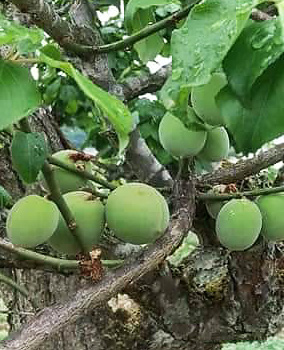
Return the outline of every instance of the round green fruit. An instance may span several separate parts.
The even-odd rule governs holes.
[[[191,99],[192,105],[196,113],[202,120],[208,124],[216,126],[224,124],[222,116],[220,110],[217,106],[215,98],[219,92],[227,83],[225,74],[221,73],[213,73],[210,80],[207,84],[195,87],[192,88]]]
[[[109,227],[117,237],[126,242],[134,244],[145,244],[154,242],[157,238],[163,234],[169,223],[169,211],[167,203],[163,196],[154,188],[148,185],[141,183],[129,183],[119,187],[112,192],[108,198],[106,206],[106,219]]]
[[[74,217],[77,224],[80,230],[81,236],[79,237],[84,247],[84,251],[87,252],[91,250],[93,245],[97,244],[101,237],[105,222],[104,215],[104,206],[98,199],[94,199],[92,194],[82,191],[69,192],[63,196]],[[81,251],[81,248],[77,241],[68,228],[61,214],[60,216],[58,226],[54,233],[48,241],[51,247],[59,252],[70,255],[75,255]]]
[[[220,161],[227,157],[230,145],[229,138],[226,129],[223,127],[218,127],[208,131],[208,132],[206,141],[204,146],[200,153],[199,152],[198,157],[207,161],[214,162]]]
[[[222,207],[217,217],[216,224],[216,233],[221,244],[232,251],[242,251],[252,246],[257,239],[260,233],[262,225],[262,218],[260,210],[256,204],[246,199],[232,199]]]
[[[47,241],[53,234],[58,224],[59,218],[59,211],[54,203],[42,197],[35,195],[30,195],[20,199],[19,201],[14,204],[8,215],[6,227],[8,237],[13,244],[28,248],[32,248]]]
[[[262,214],[263,222],[261,233],[267,240],[272,241],[277,241],[284,240],[284,217],[283,213],[284,203],[284,193],[277,194],[273,194],[269,195],[261,196],[256,200],[256,204],[257,204]]]
[[[204,145],[207,137],[207,132],[203,130],[198,131],[192,130],[187,129],[180,120],[168,112],[163,118],[159,126],[159,138],[161,143],[163,147],[167,152],[173,156],[178,157],[183,157],[194,156],[200,152]]]
[[[77,175],[57,166],[53,166],[54,172],[55,177],[59,185],[62,194],[73,191],[75,191],[85,186],[86,186],[87,180]],[[75,169],[91,171],[91,162],[84,160],[85,155],[79,152],[72,150],[63,150],[53,154],[53,157],[61,161]],[[47,187],[45,181],[43,181],[44,186]]]

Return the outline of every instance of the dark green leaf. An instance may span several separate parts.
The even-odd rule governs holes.
[[[284,57],[283,55],[262,74],[255,83],[252,88],[250,105],[245,107],[241,103],[236,96],[228,86],[222,90],[216,98],[225,121],[226,126],[229,130],[235,142],[236,150],[246,153],[250,152],[254,152],[258,149],[265,143],[270,141],[284,133],[284,101],[283,97],[284,93]]]
[[[35,182],[38,174],[42,167],[47,156],[47,149],[44,134],[42,133],[25,133],[18,130],[14,135],[11,147],[12,161],[13,166],[23,180],[25,182],[29,184]]]
[[[41,103],[40,95],[38,91],[35,83],[28,69],[19,66],[19,65],[10,63],[0,60],[0,108],[1,112],[0,121],[0,130],[1,130],[15,122],[32,113]]]
[[[244,100],[249,98],[250,91],[252,86],[256,80],[265,70],[272,63],[282,54],[284,47],[282,29],[278,19],[272,19],[272,20],[261,22],[250,22],[245,28],[229,52],[224,61],[223,66],[230,85],[233,91]]]
[[[7,192],[5,188],[0,185],[0,209],[3,209],[4,207],[11,206],[12,202],[12,198],[8,192]]]

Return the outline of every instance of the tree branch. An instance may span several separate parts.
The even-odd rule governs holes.
[[[110,44],[104,45],[98,47],[94,51],[98,53],[106,53],[112,51],[124,50],[132,46],[137,42],[167,27],[172,24],[174,24],[187,16],[194,5],[200,2],[200,0],[193,0],[190,4],[183,9],[174,13],[166,18],[155,23],[147,26],[141,30],[135,33],[127,38]]]
[[[126,102],[127,101],[131,100],[143,94],[148,93],[152,93],[157,91],[161,89],[165,82],[168,77],[171,74],[172,68],[171,64],[165,66],[160,68],[156,73],[152,74],[144,74],[140,76],[134,77],[129,77],[123,84],[123,89]]]
[[[206,174],[198,177],[197,180],[198,185],[201,186],[221,184],[227,184],[241,180],[248,176],[258,173],[259,171],[277,163],[283,160],[284,154],[284,142],[266,151],[261,152],[252,159],[240,160],[235,164],[227,168],[221,168],[211,173]]]
[[[80,265],[80,260],[72,260],[57,258],[51,256],[45,255],[23,248],[14,246],[12,243],[8,242],[1,238],[0,239],[0,249],[13,254],[25,260],[21,260],[24,266],[18,266],[18,268],[25,268],[35,268],[38,266],[44,266],[52,268],[58,272],[62,272],[71,271],[79,269]],[[101,260],[103,266],[108,267],[115,267],[122,264],[124,260]]]
[[[194,190],[192,182],[189,182],[180,190],[179,195],[180,201],[174,215],[177,219],[172,220],[170,225],[164,236],[157,241],[154,245],[148,247],[139,257],[135,257],[132,262],[116,270],[115,273],[108,272],[103,280],[96,284],[81,289],[69,300],[63,304],[53,306],[46,308],[42,311],[21,330],[9,339],[3,342],[1,350],[29,350],[36,349],[50,336],[56,333],[68,324],[78,319],[82,313],[107,301],[130,283],[132,283],[142,277],[146,273],[155,269],[179,244],[192,225],[192,219],[194,216],[195,207]]]
[[[145,141],[141,136],[137,128],[136,130],[132,132],[129,145],[127,151],[127,159],[131,168],[132,168],[135,174],[137,174],[139,179],[144,182],[150,183],[159,187],[172,187],[173,181],[170,175],[166,169],[159,163],[150,150],[147,145]]]
[[[109,44],[100,46],[84,45],[77,42],[78,34],[76,38],[76,27],[61,18],[50,4],[43,0],[10,0],[13,4],[17,6],[21,12],[31,15],[32,20],[37,26],[41,28],[53,38],[59,45],[68,50],[79,55],[96,54],[106,53],[112,51],[123,50],[130,47],[137,42],[165,28],[171,24],[176,23],[187,16],[193,6],[201,0],[193,0],[190,5],[166,18],[148,26],[125,39]]]
[[[284,186],[278,186],[280,187],[262,188],[258,188],[254,190],[241,192],[231,193],[218,194],[216,193],[198,193],[197,196],[198,199],[204,201],[220,201],[233,199],[237,198],[248,197],[256,197],[262,195],[266,195],[284,192]]]
[[[56,12],[53,6],[49,3],[44,0],[8,0],[12,3],[23,13],[30,14],[32,22],[42,29],[54,39],[57,43],[68,51],[75,52],[73,53],[81,54],[85,53],[86,47],[77,43],[76,32],[76,27],[73,26],[68,22],[60,17]]]
[[[52,156],[48,156],[47,159],[49,163],[57,166],[71,172],[76,174],[83,178],[91,180],[111,190],[113,190],[118,187],[117,186],[109,182],[101,177],[99,177],[96,175],[94,175],[89,172],[85,170],[81,170],[73,167],[59,160]]]

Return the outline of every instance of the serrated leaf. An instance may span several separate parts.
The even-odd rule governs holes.
[[[25,182],[29,184],[34,183],[37,179],[38,174],[42,167],[47,156],[47,149],[44,134],[42,133],[25,133],[18,130],[14,135],[12,143],[11,148],[12,163],[14,168],[18,173],[23,180]]]
[[[10,194],[9,194],[5,188],[0,185],[0,209],[2,209],[6,207],[11,205],[12,203],[12,198]]]
[[[130,0],[126,6],[125,15],[125,24],[127,29],[130,34],[137,32],[146,27],[150,23],[155,23],[155,18],[153,10],[154,6],[159,6],[168,4],[172,4],[170,0]],[[144,63],[155,58],[158,53],[162,50],[164,43],[162,38],[159,33],[155,33],[140,41],[135,44],[134,47],[137,51],[140,58]]]
[[[258,149],[265,143],[270,141],[279,136],[283,135],[284,131],[284,101],[283,97],[284,93],[284,56],[282,55],[279,59],[266,70],[258,79],[252,87],[251,96],[251,100],[249,106],[244,107],[233,91],[227,86],[221,91],[217,97],[217,102],[220,108],[225,121],[226,126],[230,132],[235,142],[235,147],[238,152],[241,151],[245,153],[254,152]]]
[[[41,46],[41,43],[44,38],[44,33],[41,29],[27,28],[16,23],[8,20],[0,13],[0,45],[12,44],[17,46],[17,50],[21,53],[25,53],[33,51],[37,48]]]
[[[264,72],[267,67],[278,59],[283,52],[284,44],[281,27],[278,19],[272,19],[272,20],[261,22],[255,22],[251,21],[244,29],[235,43],[227,55],[223,63],[223,67],[228,79],[230,85],[233,90],[242,100],[249,99],[250,91],[252,86],[258,77]]]
[[[0,119],[0,130],[1,130],[30,114],[40,105],[41,101],[40,95],[37,89],[36,84],[31,75],[28,69],[21,66],[0,60],[0,108],[1,112]]]
[[[103,111],[114,128],[119,138],[119,151],[122,152],[127,147],[129,139],[129,134],[133,128],[133,118],[127,107],[118,99],[100,88],[74,68],[71,64],[66,62],[53,60],[53,59],[41,53],[40,56],[41,61],[51,66],[62,70],[63,71],[75,80],[79,87],[85,94],[89,98],[94,101],[97,106]]]

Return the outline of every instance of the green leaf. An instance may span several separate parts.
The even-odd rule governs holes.
[[[42,47],[40,51],[47,56],[48,56],[53,59],[57,60],[61,60],[61,53],[59,48],[58,45],[52,44],[48,44],[43,47]]]
[[[144,28],[149,24],[155,22],[155,18],[153,10],[153,6],[159,6],[173,3],[169,0],[130,0],[126,6],[125,15],[125,24],[127,29],[130,34],[137,32]],[[163,39],[159,33],[155,33],[140,41],[135,44],[134,47],[138,53],[140,58],[144,63],[155,58],[157,54],[161,51],[164,45]]]
[[[118,136],[119,140],[119,151],[122,152],[126,147],[128,143],[129,139],[129,134],[133,128],[133,118],[130,112],[123,102],[119,100],[115,97],[111,95],[94,84],[89,79],[84,76],[78,71],[69,63],[61,61],[57,61],[41,53],[40,56],[40,60],[45,63],[51,66],[62,70],[63,71],[75,80],[79,87],[85,94],[88,97],[95,102],[95,103],[105,114],[113,126]]]
[[[284,38],[284,1],[282,0],[274,0],[275,3],[278,11],[279,19],[281,24],[282,30],[282,35]]]
[[[41,102],[40,95],[37,89],[36,84],[31,75],[28,69],[21,67],[18,65],[0,60],[0,108],[1,112],[0,119],[0,130],[1,130],[30,114],[39,106]]]
[[[249,98],[250,91],[252,86],[258,77],[264,72],[267,67],[278,59],[283,52],[284,46],[281,27],[278,19],[272,19],[272,20],[261,22],[250,22],[244,29],[224,60],[223,65],[226,74],[230,85],[233,91],[244,100]]]
[[[164,5],[171,4],[174,2],[170,0],[130,0],[127,5],[125,11],[125,23],[128,30],[131,31],[132,25],[133,24],[136,12],[140,9],[147,9],[156,6],[160,6]]]
[[[284,93],[284,56],[282,55],[279,59],[266,70],[258,79],[252,87],[250,105],[246,107],[242,105],[238,98],[228,86],[223,89],[217,97],[217,102],[220,108],[225,121],[226,126],[229,130],[235,142],[236,151],[241,151],[245,153],[254,152],[258,149],[265,143],[270,141],[284,133],[284,101],[283,97]]]
[[[264,0],[234,0],[230,1],[224,0],[206,0],[201,3],[194,6],[184,24],[178,29],[173,32],[171,43],[173,61],[172,82],[167,81],[168,96],[171,97],[171,103],[175,103],[178,98],[180,87],[190,87],[205,84],[209,81],[212,73],[219,68],[223,59],[243,28],[250,15],[252,8]]]
[[[12,198],[10,194],[7,192],[5,188],[0,185],[0,209],[2,209],[8,206],[11,206],[12,202]]]
[[[12,163],[14,168],[18,173],[23,180],[25,182],[29,184],[35,182],[38,174],[42,167],[47,156],[47,149],[44,134],[42,133],[25,133],[18,130],[14,135],[11,147]]]
[[[164,45],[163,39],[159,33],[155,33],[142,40],[138,41],[134,46],[134,47],[138,54],[140,59],[145,63],[153,59],[159,54],[162,49]],[[155,20],[153,12],[151,9],[147,9],[143,10],[140,10],[136,12],[133,24],[133,33],[137,32],[146,27],[150,22],[154,22]]]
[[[206,0],[200,4],[196,5],[190,13],[187,20],[181,28],[174,31],[172,37],[173,73],[178,81],[183,85],[194,86],[204,84],[208,82],[213,71],[219,66],[235,39],[238,32],[238,28],[236,4],[236,0],[227,1],[227,0]]]
[[[37,48],[41,46],[41,43],[44,38],[44,33],[41,29],[27,28],[16,23],[8,20],[0,13],[0,45],[12,44],[17,46],[17,50],[21,53],[25,53],[33,51]]]

